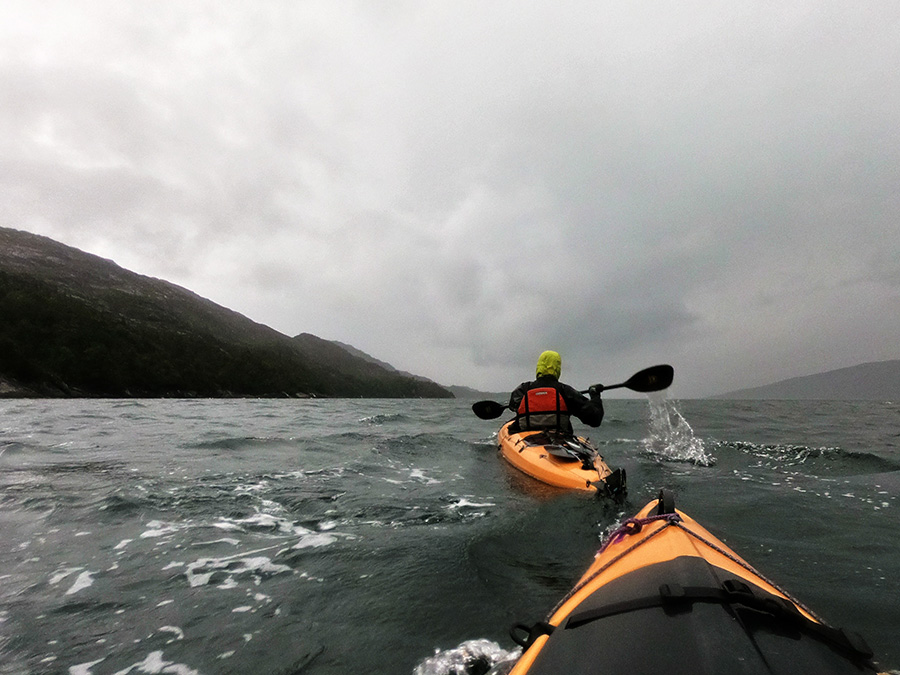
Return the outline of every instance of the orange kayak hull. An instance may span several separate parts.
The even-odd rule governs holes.
[[[613,471],[606,463],[595,447],[586,438],[536,431],[515,432],[510,430],[511,421],[498,431],[498,440],[501,456],[518,470],[546,484],[561,488],[597,493],[624,492],[624,471]]]

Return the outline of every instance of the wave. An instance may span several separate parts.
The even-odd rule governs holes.
[[[450,451],[453,447],[463,445],[468,446],[468,442],[447,433],[436,433],[402,434],[381,436],[376,432],[347,431],[329,435],[323,435],[313,439],[291,436],[265,436],[239,435],[196,441],[185,446],[190,449],[235,451],[276,448],[303,450],[322,450],[328,452],[337,452],[356,446],[368,446],[378,452],[414,454],[440,448],[442,452]]]
[[[275,437],[237,436],[205,441],[200,441],[187,445],[187,447],[197,449],[241,450],[282,445],[291,445],[297,443],[296,439],[291,438]]]
[[[380,426],[387,423],[404,422],[412,419],[408,415],[401,413],[382,414],[384,413],[369,416],[359,419],[359,423],[375,426]]]
[[[839,447],[815,447],[791,444],[764,444],[741,441],[718,441],[717,446],[724,449],[732,449],[748,455],[771,461],[784,467],[804,466],[812,470],[819,469],[823,474],[844,475],[888,473],[900,470],[900,463],[872,453],[846,450]]]
[[[177,673],[181,675],[199,675],[197,671],[183,664],[172,661],[165,661],[163,650],[157,650],[148,654],[145,658],[118,672],[123,673],[129,673],[133,671],[145,673]],[[69,675],[91,675],[93,667],[105,660],[105,657],[69,667]]]
[[[99,510],[110,514],[123,515],[145,511],[150,505],[147,499],[129,494],[115,493],[104,498],[99,506]]]
[[[9,457],[13,455],[24,451],[26,452],[35,447],[16,441],[5,441],[0,443],[0,457],[6,456]]]
[[[89,460],[82,462],[70,462],[49,464],[40,468],[40,472],[48,475],[59,474],[78,474],[82,473],[93,474],[102,474],[125,473],[127,465],[124,461],[116,460]]]
[[[348,519],[341,521],[341,526],[358,525],[379,528],[385,527],[395,529],[425,525],[442,525],[480,519],[489,515],[493,511],[494,503],[471,496],[458,496],[450,495],[432,503],[412,505],[397,505],[389,504],[371,505],[356,512]]]
[[[147,408],[148,406],[145,401],[137,399],[115,399],[109,401],[109,407],[114,410],[133,408]]]
[[[197,514],[204,520],[209,518],[250,519],[261,513],[271,513],[273,508],[289,513],[315,517],[346,491],[340,479],[346,471],[342,468],[337,469],[272,473],[230,473],[199,477],[188,483],[165,478],[136,476],[103,492],[96,501],[96,508],[106,520],[139,515],[152,520],[159,515],[172,512]]]
[[[470,442],[446,433],[427,433],[394,436],[377,440],[372,450],[377,454],[395,456],[393,455],[411,456],[426,455],[437,452],[444,454],[451,454],[462,450],[468,451],[471,446]]]

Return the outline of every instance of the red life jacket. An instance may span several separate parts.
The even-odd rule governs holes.
[[[553,387],[541,387],[528,390],[522,400],[517,411],[517,421],[521,430],[554,428],[563,431],[569,428],[570,418],[565,401],[558,390]]]

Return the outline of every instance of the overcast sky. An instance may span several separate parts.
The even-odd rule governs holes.
[[[75,1],[0,1],[0,224],[45,235],[112,260],[129,269],[171,281],[291,336],[303,332],[350,344],[397,367],[449,384],[500,392],[532,376],[538,352],[549,347],[563,353],[563,379],[576,386],[621,382],[641,367],[666,362],[676,367],[674,398],[702,396],[900,355],[900,4],[895,0],[781,0],[777,2],[466,0]]]

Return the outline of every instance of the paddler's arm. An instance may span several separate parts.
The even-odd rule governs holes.
[[[586,398],[583,394],[571,387],[566,386],[566,400],[572,414],[576,417],[583,423],[589,426],[596,427],[601,425],[604,415],[604,409],[601,397],[602,385],[595,385],[590,388],[590,399]]]

